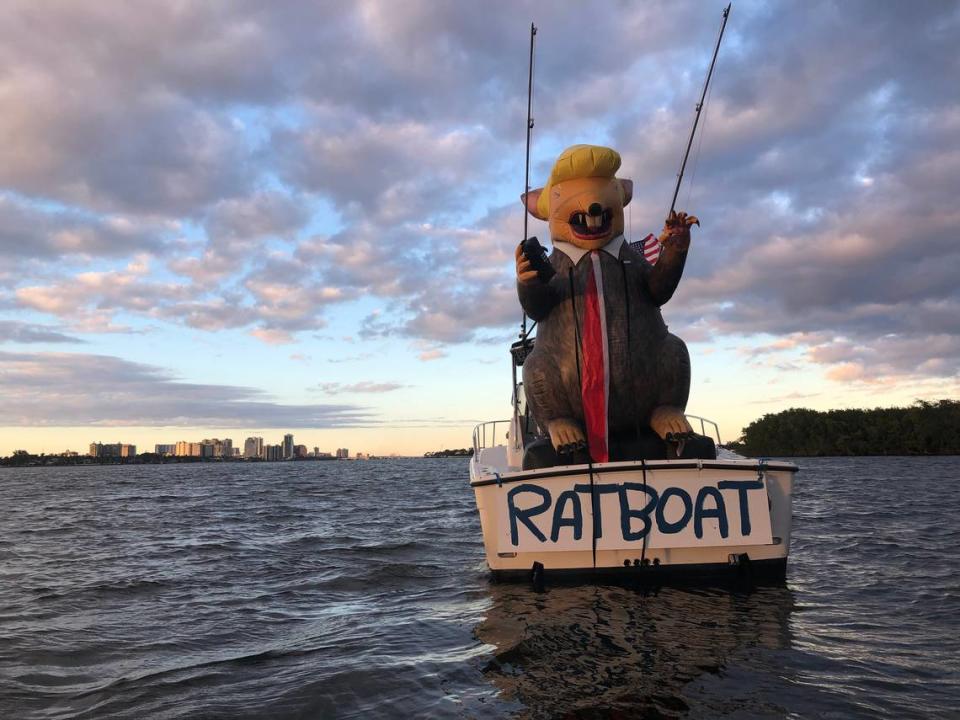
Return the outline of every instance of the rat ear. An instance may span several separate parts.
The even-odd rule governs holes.
[[[525,206],[529,213],[538,219],[543,220],[547,220],[547,217],[541,215],[538,209],[538,205],[539,199],[545,188],[538,188],[521,195],[521,201]]]
[[[619,181],[623,195],[623,206],[625,207],[631,202],[633,191],[633,181],[629,179],[619,179]]]

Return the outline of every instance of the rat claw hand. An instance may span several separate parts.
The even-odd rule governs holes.
[[[660,242],[666,247],[673,248],[682,252],[689,248],[690,240],[690,226],[695,225],[700,225],[699,219],[694,215],[689,215],[684,212],[671,211],[665,222],[664,228],[659,237]]]

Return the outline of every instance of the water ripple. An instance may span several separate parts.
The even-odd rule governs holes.
[[[403,460],[370,462],[55,468],[0,471],[0,718],[359,718],[426,717],[487,718],[946,717],[960,707],[960,562],[956,548],[960,531],[943,491],[960,480],[958,458],[802,459],[795,497],[795,531],[787,585],[755,588],[639,588],[610,586],[556,586],[539,595],[523,585],[492,585],[484,568],[479,524],[463,460]]]

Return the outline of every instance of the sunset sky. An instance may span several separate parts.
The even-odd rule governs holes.
[[[635,180],[634,200],[627,210],[628,240],[661,228],[725,2],[538,3],[505,2],[46,2],[7,0],[0,11],[0,426],[0,452],[84,450],[91,441],[136,443],[143,452],[159,443],[260,434],[275,444],[287,430],[312,449],[409,454],[469,444],[473,424],[510,415],[509,347],[520,323],[512,253],[521,236],[529,22],[538,26],[532,183],[542,184],[558,151],[574,143],[610,144],[624,156],[620,175]],[[873,407],[960,396],[960,50],[960,4],[948,2],[754,2],[735,0],[703,121],[699,150],[677,205],[700,216],[684,278],[663,317],[690,348],[694,374],[688,411],[718,420],[726,441],[754,418],[791,407]],[[546,225],[533,220],[531,231],[545,241]]]

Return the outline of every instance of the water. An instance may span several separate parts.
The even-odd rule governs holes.
[[[786,586],[753,589],[660,589],[657,593],[610,586],[552,587],[537,595],[524,585],[493,585],[484,570],[480,530],[463,459],[0,470],[0,718],[479,718],[956,717],[960,702],[960,532],[956,517],[960,458],[803,459],[796,489],[794,542]]]

